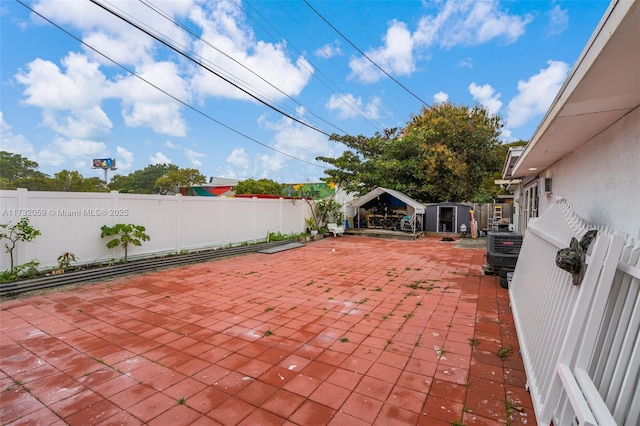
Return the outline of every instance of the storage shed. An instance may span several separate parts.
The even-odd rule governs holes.
[[[425,231],[430,232],[460,232],[460,226],[464,224],[468,231],[470,228],[470,211],[473,209],[471,205],[456,203],[445,202],[443,203],[426,204],[426,214]]]
[[[385,229],[410,231],[414,232],[423,230],[424,217],[425,211],[425,205],[398,191],[379,187],[366,194],[350,203],[352,210],[350,218],[353,218],[353,226],[357,228],[360,227],[380,227]]]

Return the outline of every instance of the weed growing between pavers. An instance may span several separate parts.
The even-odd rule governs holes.
[[[510,346],[506,347],[502,346],[500,346],[497,351],[496,354],[500,359],[504,361],[510,357],[508,356],[511,356],[513,352],[513,348]]]

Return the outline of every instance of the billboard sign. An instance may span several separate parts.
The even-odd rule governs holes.
[[[115,169],[116,165],[116,160],[114,159],[107,158],[103,159],[93,159],[93,168],[114,169]]]

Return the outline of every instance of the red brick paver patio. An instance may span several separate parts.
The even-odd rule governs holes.
[[[535,424],[531,400],[524,388],[525,377],[507,294],[498,284],[498,277],[481,275],[484,250],[463,248],[431,238],[409,242],[348,236],[321,240],[296,249],[270,255],[254,254],[145,274],[0,303],[0,423],[46,425],[216,425],[414,425]]]

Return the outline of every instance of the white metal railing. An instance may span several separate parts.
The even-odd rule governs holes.
[[[640,302],[638,294],[640,248],[634,245],[631,239],[604,228],[599,228],[596,240],[592,243],[587,255],[587,271],[580,287],[572,285],[571,275],[556,266],[555,257],[559,249],[569,246],[571,238],[580,238],[587,230],[597,228],[580,219],[566,201],[560,201],[549,208],[543,216],[530,222],[510,287],[510,297],[530,391],[539,423],[561,425],[576,424],[639,424],[640,416],[638,405],[630,402],[640,400],[638,388],[640,356]]]

